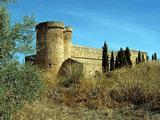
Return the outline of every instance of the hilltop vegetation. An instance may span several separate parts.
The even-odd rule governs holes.
[[[25,54],[26,53],[32,53],[33,48],[33,44],[32,44],[34,37],[33,38],[34,34],[33,28],[35,25],[34,17],[26,16],[23,17],[21,22],[11,23],[10,16],[10,14],[8,10],[8,5],[10,2],[14,2],[16,0],[0,0],[0,120],[10,120],[12,115],[18,111],[24,104],[26,102],[30,102],[36,99],[38,95],[42,90],[44,85],[42,79],[40,72],[37,68],[32,66],[28,64],[20,64],[16,57],[16,54],[19,53]]]
[[[79,82],[72,83],[69,87],[63,86],[62,82],[57,81],[54,86],[50,87],[46,93],[41,99],[36,101],[31,104],[26,104],[26,106],[14,116],[15,119],[19,118],[42,119],[56,119],[54,118],[61,119],[153,119],[157,120],[160,116],[159,111],[160,113],[160,92],[159,88],[160,84],[160,62],[148,62],[137,65],[131,69],[129,68],[124,68],[116,70],[107,74],[107,76],[105,77],[101,75],[94,77],[97,79],[92,80],[88,80],[84,78],[80,78]]]

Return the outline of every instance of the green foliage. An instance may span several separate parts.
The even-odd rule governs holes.
[[[13,3],[17,1],[15,0],[0,0],[0,6],[5,6],[9,4],[9,3]]]
[[[142,58],[140,50],[138,53],[137,62],[137,63],[141,63],[142,62]]]
[[[110,71],[113,71],[115,68],[114,58],[114,54],[112,50],[111,54],[110,65]]]
[[[131,54],[130,55],[130,51],[128,47],[126,47],[126,50],[123,50],[123,48],[120,48],[120,51],[118,51],[115,64],[115,68],[120,68],[126,66],[130,66],[131,67],[132,66],[132,62],[130,58]]]
[[[33,29],[35,25],[34,17],[32,16],[24,16],[22,20],[22,22],[18,22],[14,24],[11,24],[10,19],[10,14],[7,8],[8,7],[1,4],[0,5],[0,64],[2,64],[7,61],[14,58],[12,57],[17,53],[28,53],[33,52],[33,47],[32,47],[34,35],[34,33]],[[11,2],[11,0],[3,0],[2,3],[7,3]]]
[[[154,59],[157,60],[157,53],[154,53]]]
[[[157,53],[154,53],[152,56],[152,61],[155,60],[156,62],[157,58]]]
[[[144,54],[142,54],[142,62],[145,62]]]
[[[124,67],[122,66],[127,66],[128,65],[126,53],[125,55],[125,49],[124,51],[121,47],[121,51],[120,49],[122,57],[121,66]]]
[[[0,105],[1,103],[0,110],[1,115],[0,117],[4,117],[5,119],[9,119],[11,114],[15,113],[21,106],[26,101],[31,101],[35,99],[38,95],[41,90],[42,90],[44,86],[43,87],[42,76],[41,78],[40,73],[37,69],[30,65],[26,64],[21,65],[17,62],[13,61],[14,62],[9,62],[4,66],[0,69],[0,85],[1,83],[0,90]]]
[[[119,68],[119,63],[118,54],[116,57],[115,63],[115,67],[116,69]]]
[[[118,55],[117,53],[119,63],[119,67],[122,67],[123,65],[123,57],[124,59],[123,54],[124,56],[123,52],[123,48],[120,48],[120,51],[118,51]]]
[[[102,69],[103,73],[109,72],[109,60],[108,51],[108,47],[106,43],[106,42],[105,40],[104,45],[102,48],[103,49],[102,54]]]
[[[145,62],[145,59],[144,54],[142,54],[139,50],[138,55],[138,57],[136,57],[136,64],[138,64],[142,62]],[[146,58],[147,62],[149,60],[149,56],[147,54]]]
[[[13,24],[11,24],[10,19],[10,12],[8,11],[8,7],[9,3],[16,1],[14,0],[1,0],[0,3],[0,119],[9,120],[11,115],[12,114],[16,112],[23,104],[25,102],[34,100],[42,89],[43,87],[42,78],[38,70],[32,66],[27,64],[19,64],[19,63],[15,61],[14,57],[16,53],[22,53],[24,54],[29,53],[33,51],[33,46],[32,48],[33,43],[34,33],[33,28],[35,25],[34,17],[32,16],[24,16],[22,20],[22,22],[18,22]]]
[[[6,3],[15,2],[17,0],[0,0],[0,3]]]
[[[130,50],[127,46],[125,52],[125,53],[127,61],[127,64],[130,66],[132,66],[131,55]]]

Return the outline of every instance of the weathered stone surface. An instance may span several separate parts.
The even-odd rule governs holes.
[[[101,73],[102,67],[101,68],[102,60],[102,49],[91,48],[82,46],[72,45],[71,38],[72,40],[72,28],[68,26],[66,28],[62,22],[54,22],[50,21],[52,22],[47,22],[39,23],[36,27],[37,44],[36,42],[37,50],[36,55],[28,56],[26,57],[26,61],[30,61],[37,65],[44,70],[45,70],[45,74],[49,76],[48,78],[56,78],[57,75],[64,61],[70,58],[75,61],[80,62],[83,66],[83,70],[86,76],[94,76],[97,71]],[[131,51],[131,59],[134,65],[137,55],[138,57],[138,51],[132,50]],[[142,52],[146,58],[147,53],[146,52]],[[113,53],[116,55],[117,53],[118,52]],[[110,52],[109,55],[110,57]]]

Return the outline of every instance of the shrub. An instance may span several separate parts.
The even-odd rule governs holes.
[[[42,89],[43,87],[43,85],[39,71],[35,68],[28,64],[22,64],[22,65],[17,62],[8,62],[7,64],[0,69],[0,85],[1,83],[0,90],[0,105],[1,103],[0,110],[0,119],[10,119],[11,114],[16,112],[23,104],[26,101],[30,101],[34,100]]]
[[[78,83],[79,83],[80,80],[83,76],[83,66],[82,64],[71,59],[66,60],[64,63],[63,63],[61,68],[60,69],[59,74],[58,72],[58,77],[59,85],[65,87],[70,87],[75,84]]]

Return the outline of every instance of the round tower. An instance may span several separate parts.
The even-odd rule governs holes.
[[[72,44],[71,46],[72,32],[72,27],[68,26],[66,26],[64,32],[64,58],[65,60],[69,58],[71,58],[71,50]]]
[[[42,23],[41,23],[36,26],[37,38],[37,46],[36,63],[42,68],[44,68],[52,72],[52,75],[56,76],[61,66],[63,61],[64,61],[64,40],[63,42],[64,36],[64,24],[61,22],[44,22]]]

